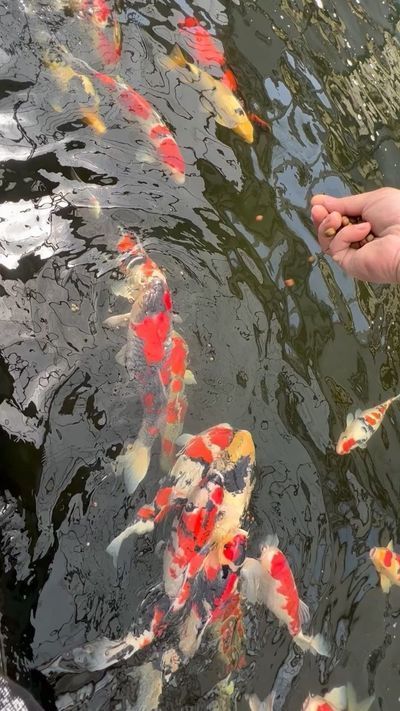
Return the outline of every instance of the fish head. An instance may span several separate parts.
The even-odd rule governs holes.
[[[393,551],[386,547],[373,547],[370,551],[369,555],[375,567],[378,572],[384,572],[391,568],[392,560],[393,562],[394,555]]]
[[[147,282],[143,302],[144,309],[146,314],[157,314],[171,311],[172,307],[172,302],[169,290],[164,276],[160,272],[153,275]]]
[[[245,458],[251,463],[255,463],[255,448],[253,438],[249,431],[243,430],[236,431],[232,440],[227,448],[227,454],[230,461],[234,464]]]
[[[240,110],[244,113],[243,114],[238,122],[233,127],[233,131],[249,144],[252,144],[254,139],[254,130],[253,126],[243,109]]]

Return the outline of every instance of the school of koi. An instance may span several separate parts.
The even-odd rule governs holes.
[[[143,606],[147,623],[139,633],[131,631],[118,640],[102,638],[69,651],[42,667],[43,673],[103,670],[150,646],[165,643],[160,662],[164,674],[171,674],[196,653],[205,638],[213,640],[229,673],[245,665],[245,604],[262,605],[283,622],[298,648],[328,657],[330,648],[321,634],[307,636],[302,629],[310,623],[310,610],[300,598],[289,562],[272,535],[263,544],[258,559],[247,556],[246,518],[254,484],[255,450],[251,433],[225,424],[214,425],[198,435],[181,437],[188,404],[186,386],[197,384],[194,376],[188,368],[189,348],[184,336],[175,330],[172,297],[165,275],[133,234],[125,231],[116,242],[121,278],[113,291],[130,302],[130,311],[107,318],[104,328],[126,330],[126,343],[115,359],[125,369],[140,398],[144,417],[135,440],[126,442],[116,461],[116,475],[123,475],[127,495],[133,496],[148,472],[153,445],[159,437],[161,445],[159,467],[164,476],[152,502],[138,508],[130,525],[111,542],[107,550],[117,566],[121,546],[126,539],[150,533],[163,521],[168,533],[163,554],[163,576],[161,592],[154,603]],[[185,163],[175,136],[149,101],[120,77],[95,70],[70,54],[66,48],[60,46],[46,51],[43,61],[61,91],[66,93],[73,81],[84,94],[76,109],[81,120],[100,136],[107,136],[107,126],[101,111],[101,92],[106,92],[127,121],[135,121],[148,145],[142,160],[156,162],[178,187],[185,182]],[[263,119],[246,112],[237,95],[239,85],[216,39],[192,16],[178,21],[177,38],[195,61],[189,62],[177,44],[163,63],[165,71],[176,71],[198,91],[202,105],[221,125],[234,131],[249,144],[253,141],[253,123],[261,129],[269,128]],[[111,0],[67,0],[62,4],[86,22],[101,65],[115,70],[122,53],[122,31]],[[376,407],[348,416],[345,430],[340,437],[335,451],[341,456],[358,447],[365,448],[371,435],[377,430],[395,397]],[[335,688],[323,696],[308,696],[303,705],[303,711],[341,711],[370,708],[373,697],[358,705],[351,685]],[[392,541],[384,548],[373,548],[369,555],[379,574],[383,592],[387,593],[392,585],[400,585],[400,555],[394,554]],[[254,695],[247,698],[251,709],[273,709],[273,693],[262,702]]]

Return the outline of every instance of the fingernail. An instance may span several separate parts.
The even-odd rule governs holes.
[[[365,222],[361,222],[361,223],[356,224],[355,223],[354,228],[359,230],[360,231],[366,230],[365,229]]]
[[[325,229],[324,235],[329,238],[334,236],[336,235],[336,231],[334,228],[330,228],[326,230]]]

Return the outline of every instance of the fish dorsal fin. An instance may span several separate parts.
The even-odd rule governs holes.
[[[279,539],[277,535],[278,534],[269,534],[265,539],[262,545],[262,548],[270,547],[277,548],[279,547]]]
[[[393,551],[394,550],[393,541],[394,540],[390,540],[388,544],[387,543],[387,548],[391,551]]]
[[[388,594],[390,590],[392,584],[388,577],[382,573],[380,576],[380,583],[383,593]]]
[[[359,408],[357,408],[355,412],[354,418],[359,418],[362,414],[362,410]]]
[[[310,619],[310,612],[308,607],[306,603],[301,600],[300,599],[299,615],[301,626],[306,625],[309,623]]]
[[[345,711],[347,707],[347,695],[346,686],[338,687],[333,689],[327,694],[325,695],[324,700],[333,706],[335,710],[340,711]]]
[[[186,433],[183,433],[177,438],[175,442],[176,446],[180,448],[184,448],[193,437],[194,435]]]
[[[355,419],[353,414],[352,413],[348,413],[346,419],[346,426],[349,426],[354,420]]]
[[[184,381],[185,385],[195,385],[198,383],[197,382],[193,373],[191,370],[187,369],[185,372],[184,377]]]

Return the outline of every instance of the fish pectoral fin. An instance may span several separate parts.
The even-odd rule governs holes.
[[[339,711],[345,710],[347,708],[351,708],[347,706],[347,697],[346,686],[336,687],[324,696],[324,699],[333,707]]]
[[[354,420],[354,415],[352,413],[348,413],[346,419],[346,427],[348,427]]]
[[[394,540],[390,540],[388,544],[387,543],[387,548],[391,551],[393,551],[394,550],[393,541]]]
[[[124,367],[126,366],[126,348],[127,348],[126,344],[116,353],[115,358],[116,362],[120,365]]]
[[[184,56],[182,51],[178,44],[175,44],[168,56],[173,66],[185,67],[188,63]]]
[[[128,322],[129,322],[130,312],[126,314],[120,314],[112,316],[108,318],[103,322],[103,326],[109,328],[118,328],[123,326],[127,326]]]
[[[156,157],[149,152],[144,150],[141,151],[137,151],[135,156],[137,161],[142,163],[152,164],[156,162]]]
[[[359,409],[356,409],[355,413],[354,418],[359,418],[362,414],[362,410],[358,408]]]
[[[361,449],[365,449],[367,448],[367,444],[368,444],[365,440],[364,442],[360,442],[358,445],[359,448]]]
[[[175,444],[178,448],[182,448],[185,447],[188,442],[193,438],[193,434],[183,433],[176,439]]]
[[[189,368],[185,372],[184,377],[184,381],[185,385],[196,385],[197,383],[196,379],[193,373]]]
[[[382,591],[386,594],[389,593],[392,584],[388,577],[386,575],[382,574],[380,576],[380,583]]]

